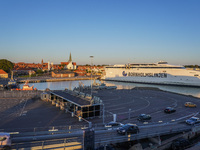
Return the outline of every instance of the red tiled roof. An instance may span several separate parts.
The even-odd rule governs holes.
[[[17,62],[19,63],[14,63],[17,64],[25,64],[25,62]]]
[[[68,62],[61,62],[61,66],[63,64],[68,65],[70,63]]]
[[[0,74],[7,74],[4,70],[0,69]]]

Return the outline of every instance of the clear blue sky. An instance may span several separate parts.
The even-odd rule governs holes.
[[[89,56],[94,56],[93,60],[94,64],[114,64],[137,63],[150,63],[162,60],[167,61],[171,64],[196,64],[200,65],[200,0],[0,0],[0,59],[7,59],[14,62],[40,63],[43,58],[44,62],[49,61],[54,63],[59,63],[63,61],[68,61],[70,52],[72,55],[72,60],[78,64],[90,64],[91,61]]]

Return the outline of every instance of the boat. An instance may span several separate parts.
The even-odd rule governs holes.
[[[92,86],[92,88],[97,90],[102,89],[115,89],[118,87],[116,86],[106,86],[106,84],[102,82],[101,83],[97,83],[96,80],[94,80]]]
[[[18,89],[19,88],[19,84],[17,84],[17,83],[14,79],[10,79],[12,80],[8,81],[8,84],[6,85],[6,89],[13,90]]]
[[[105,66],[105,74],[102,78],[103,80],[110,81],[130,82],[135,83],[151,84],[166,85],[186,86],[191,87],[200,87],[200,71],[196,70],[191,70],[187,69],[183,66],[179,65],[171,65],[164,61],[160,61],[156,63],[141,63],[143,64],[136,63],[121,65],[119,65]]]
[[[13,70],[11,73],[11,78],[8,82],[8,83],[5,87],[6,89],[11,90],[19,89],[19,85],[13,77]]]
[[[30,91],[34,90],[38,90],[35,88],[34,89],[34,84],[33,86],[29,86],[28,81],[26,81],[21,90],[25,90],[23,91],[28,90],[32,90]]]

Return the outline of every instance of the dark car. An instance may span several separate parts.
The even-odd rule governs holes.
[[[177,111],[175,109],[171,107],[167,107],[164,111],[166,113],[172,113]]]
[[[117,133],[125,135],[125,134],[130,133],[138,133],[139,131],[139,129],[137,125],[135,124],[127,124],[123,125],[123,126],[118,128],[117,131]]]
[[[119,122],[115,122],[113,121],[108,123],[105,125],[105,128],[108,130],[116,129],[124,125],[125,124],[123,124]]]
[[[151,118],[151,116],[146,114],[142,114],[138,116],[137,120],[141,121],[150,120]]]
[[[181,150],[189,147],[191,143],[190,144],[189,140],[183,138],[179,138],[179,139],[174,140],[171,145],[171,148],[174,150]]]

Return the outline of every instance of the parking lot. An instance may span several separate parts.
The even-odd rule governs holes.
[[[117,120],[122,123],[134,123],[140,126],[153,124],[160,123],[167,123],[172,122],[185,123],[184,121],[188,118],[194,115],[199,116],[198,111],[199,113],[200,102],[199,98],[188,96],[167,92],[162,91],[154,89],[136,89],[138,88],[130,90],[103,90],[93,91],[93,95],[100,97],[104,104],[105,108],[105,112],[104,123],[107,123],[113,120],[113,114],[116,114]],[[9,131],[28,130],[32,131],[35,130],[39,130],[43,128],[49,128],[56,127],[60,126],[69,128],[80,128],[85,125],[89,124],[85,121],[79,121],[77,117],[72,117],[70,113],[66,113],[58,108],[52,105],[48,102],[43,101],[39,99],[34,99],[12,98],[13,99],[5,98],[1,98],[0,113],[0,127],[1,131]],[[87,119],[94,125],[98,126],[102,125],[103,121],[103,117],[99,117]],[[142,122],[137,120],[138,116],[143,113],[151,115],[152,119],[148,121]],[[176,109],[175,113],[168,114],[164,113],[164,109],[170,106]],[[189,101],[197,104],[197,108],[189,108],[184,106],[184,103]]]
[[[146,114],[150,114],[152,118],[150,121],[145,122],[145,124],[154,123],[168,123],[174,121],[178,121],[180,122],[191,116],[196,115],[197,117],[200,115],[198,115],[200,104],[199,98],[172,93],[154,89],[146,89],[148,90],[142,89],[134,89],[130,90],[99,90],[99,91],[95,93],[95,95],[100,97],[103,101],[105,105],[105,122],[108,122],[113,120],[113,114],[117,114],[117,121],[124,123],[129,123],[144,124],[144,122],[137,121],[137,117],[141,114],[145,113]],[[167,107],[173,107],[177,110],[175,111],[177,112],[168,114],[164,113],[164,109]],[[186,107],[184,106],[185,102],[192,102],[198,105],[197,106],[196,108],[192,108]]]
[[[71,117],[71,114],[65,112],[56,107],[51,105],[51,104],[46,102],[39,99],[19,99],[11,98],[13,99],[6,98],[8,99],[1,98],[0,101],[1,101],[0,110],[0,131],[18,132],[19,131],[40,131],[51,129],[59,126],[65,128],[63,127],[69,128],[69,125],[71,129],[76,128],[81,128],[79,127],[86,123],[84,122],[79,122],[77,118],[73,117]]]

